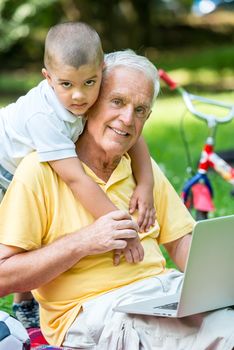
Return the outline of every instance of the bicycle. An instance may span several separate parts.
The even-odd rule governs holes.
[[[230,122],[234,117],[234,107],[233,105],[189,93],[175,82],[164,70],[160,69],[159,74],[160,78],[169,86],[171,90],[174,90],[180,94],[188,111],[194,116],[207,123],[208,133],[205,143],[202,149],[196,173],[189,178],[185,183],[182,190],[181,197],[183,201],[189,210],[194,209],[196,218],[198,220],[203,220],[208,218],[210,212],[214,211],[215,208],[213,202],[213,188],[210,180],[208,176],[208,170],[211,168],[219,174],[226,181],[234,186],[234,168],[229,164],[220,156],[214,151],[215,141],[215,133],[218,125]],[[221,117],[212,114],[208,114],[201,111],[196,107],[196,103],[201,103],[211,106],[217,106],[223,108],[226,112],[225,116]],[[191,171],[191,159],[187,148],[187,156]]]

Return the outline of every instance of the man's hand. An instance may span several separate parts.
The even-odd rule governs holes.
[[[92,224],[76,231],[63,236],[50,244],[31,251],[26,251],[12,246],[0,245],[0,297],[15,292],[22,292],[38,288],[38,287],[51,281],[61,274],[68,270],[86,256],[91,255],[104,253],[116,249],[122,250],[126,248],[128,239],[136,239],[139,228],[136,222],[133,221],[130,215],[126,212],[118,210],[101,217]]]
[[[138,239],[138,233],[139,228],[137,224],[131,217],[128,213],[124,211],[118,210],[109,213],[103,216],[98,219],[91,225],[87,226],[87,228],[83,229],[84,232],[85,229],[87,234],[82,233],[79,238],[79,232],[77,235],[77,239],[79,239],[79,245],[84,245],[84,251],[85,255],[91,255],[104,253],[112,250],[117,249],[124,250],[127,246],[127,242],[131,239]]]
[[[148,186],[142,185],[137,185],[132,196],[130,200],[129,209],[130,214],[133,214],[137,209],[138,211],[138,224],[140,228],[140,232],[146,231],[155,223],[156,213],[154,206],[153,192],[151,187],[148,188]]]
[[[121,254],[123,254],[124,255],[127,262],[130,263],[137,263],[143,260],[144,256],[144,250],[140,241],[139,237],[135,237],[137,238],[128,239],[127,242],[127,247],[122,250],[119,249],[114,251],[114,264],[115,266],[119,265],[120,261]]]

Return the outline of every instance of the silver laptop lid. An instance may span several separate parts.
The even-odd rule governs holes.
[[[177,315],[180,317],[209,310],[216,309],[234,304],[234,284],[233,271],[234,249],[234,215],[223,217],[197,222],[194,228],[191,247],[185,273],[185,276]]]

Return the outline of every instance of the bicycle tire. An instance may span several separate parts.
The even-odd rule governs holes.
[[[208,212],[202,211],[197,210],[196,213],[196,220],[199,221],[208,219]]]

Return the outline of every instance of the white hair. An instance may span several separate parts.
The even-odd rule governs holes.
[[[146,57],[137,54],[132,50],[128,49],[126,50],[113,52],[104,55],[104,59],[105,65],[104,74],[107,73],[116,67],[121,66],[132,68],[139,70],[145,73],[145,74],[153,83],[154,88],[153,101],[155,100],[159,92],[160,87],[159,78],[158,72],[156,68]]]

